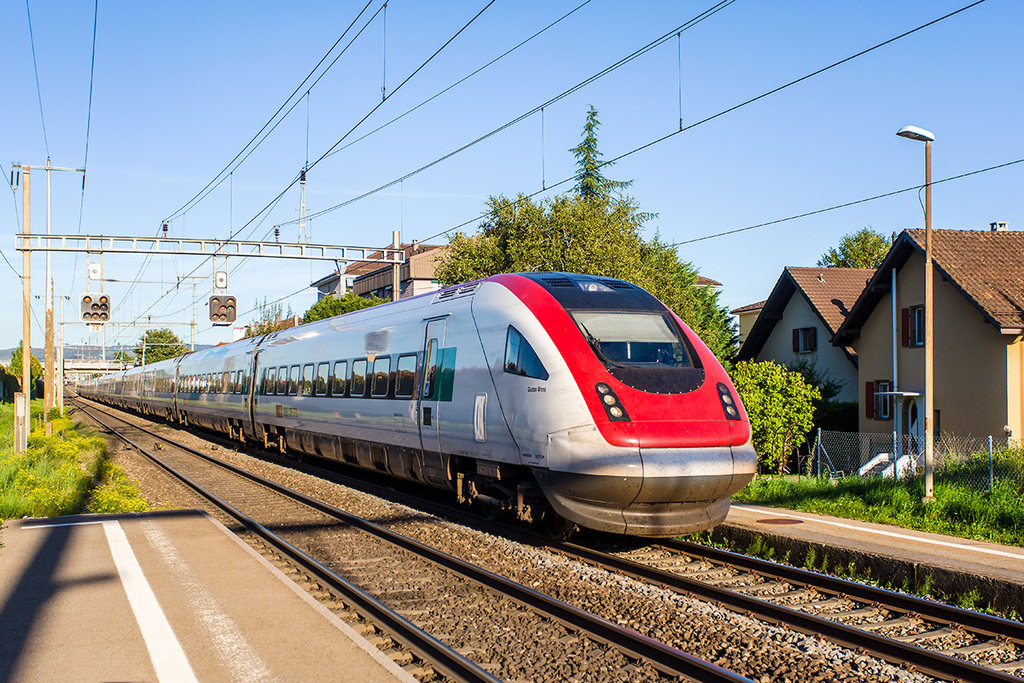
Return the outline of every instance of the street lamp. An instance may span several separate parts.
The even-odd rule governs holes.
[[[915,126],[907,125],[897,132],[898,136],[925,143],[925,260],[924,273],[925,297],[924,308],[925,324],[924,347],[925,356],[924,403],[925,489],[924,502],[933,500],[934,441],[933,427],[934,411],[933,403],[934,389],[934,343],[933,273],[931,221],[931,144],[935,138],[931,132]]]

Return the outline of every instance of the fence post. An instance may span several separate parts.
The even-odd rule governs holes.
[[[817,461],[817,477],[820,481],[821,474],[820,472],[821,466],[821,430],[820,426],[817,431],[815,454]]]
[[[991,491],[994,485],[994,478],[993,455],[993,438],[990,434],[988,437],[988,449],[990,465],[990,485],[989,490]]]

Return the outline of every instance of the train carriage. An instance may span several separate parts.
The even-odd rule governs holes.
[[[501,275],[192,354],[177,362],[173,391],[174,419],[215,429],[271,448],[329,458],[454,491],[459,500],[510,512],[523,519],[545,518],[606,531],[646,536],[677,535],[710,528],[726,517],[730,495],[751,481],[756,465],[747,418],[724,368],[685,323],[647,292],[621,280],[563,273]],[[166,411],[166,396],[135,387],[141,373],[131,370],[121,379],[142,410]],[[116,379],[86,389],[116,403]]]

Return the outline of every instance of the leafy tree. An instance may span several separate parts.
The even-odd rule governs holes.
[[[820,395],[820,399],[816,404],[816,409],[822,403],[832,401],[836,398],[846,384],[845,380],[837,379],[827,370],[819,370],[815,361],[808,358],[801,358],[787,364],[787,369],[801,374],[807,384],[818,388]]]
[[[176,335],[169,329],[163,328],[161,329],[151,329],[146,331],[135,346],[134,351],[136,357],[143,364],[148,364],[183,355],[188,351]]]
[[[378,297],[364,298],[356,295],[350,291],[342,296],[327,296],[314,303],[306,312],[303,317],[303,323],[308,323],[336,316],[381,304],[387,301]]]
[[[18,379],[19,387],[22,375],[22,365],[23,361],[22,356],[24,342],[22,340],[13,353],[9,366],[9,373]],[[33,386],[38,379],[43,376],[44,371],[41,363],[35,355],[30,352],[30,375]]]
[[[840,241],[838,248],[829,249],[816,264],[820,267],[867,268],[877,268],[883,261],[891,246],[891,241],[868,226],[859,231],[845,235]]]
[[[753,445],[758,454],[759,462],[769,469],[783,474],[788,454],[805,442],[807,433],[813,426],[814,402],[822,397],[819,390],[805,382],[801,374],[771,361],[755,362],[742,361],[736,364],[731,374],[735,386],[751,423]]]
[[[263,304],[259,308],[259,317],[245,328],[245,338],[261,336],[276,331],[292,327],[294,315],[289,304],[286,314],[282,315],[283,309],[282,304],[278,302],[267,304],[265,298]]]
[[[439,258],[434,274],[444,283],[451,284],[507,272],[564,271],[620,278],[647,289],[681,317],[721,360],[726,361],[735,353],[736,337],[726,309],[720,304],[717,290],[697,285],[697,272],[691,263],[680,261],[674,249],[655,238],[649,241],[642,237],[643,226],[653,215],[641,212],[635,200],[627,196],[612,196],[612,192],[629,184],[601,177],[596,142],[597,113],[591,107],[581,145],[575,149],[579,171],[577,189],[573,193],[535,201],[521,194],[514,199],[504,196],[491,196],[486,204],[490,210],[477,235],[454,234],[445,254]]]

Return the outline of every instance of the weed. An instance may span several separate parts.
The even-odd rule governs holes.
[[[815,549],[813,546],[809,548],[803,564],[804,568],[812,571],[815,567],[816,559],[816,554]]]

